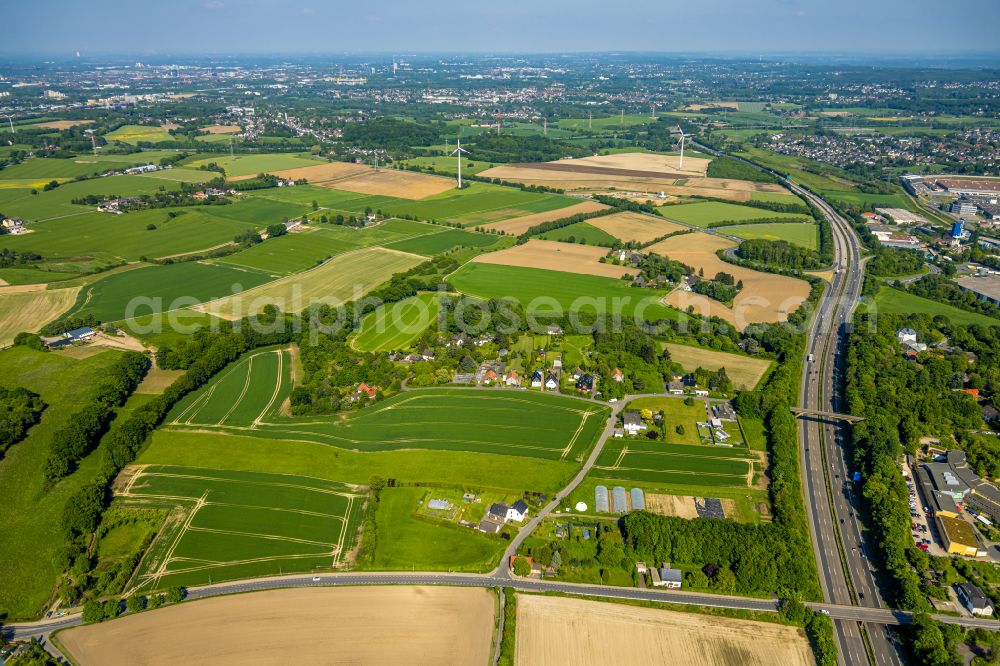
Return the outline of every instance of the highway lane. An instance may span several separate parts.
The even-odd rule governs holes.
[[[883,602],[873,569],[868,561],[863,529],[856,509],[846,447],[849,443],[849,427],[839,422],[810,419],[801,422],[808,502],[814,505],[810,516],[814,535],[814,546],[820,553],[821,578],[826,583],[826,598],[834,602],[881,609]],[[813,323],[808,351],[815,361],[805,367],[800,405],[810,408],[834,412],[843,410],[840,376],[844,365],[845,324],[850,322],[864,282],[859,242],[847,222],[822,199],[792,184],[792,189],[811,200],[829,220],[833,234],[835,274]],[[863,628],[852,622],[838,622],[842,659],[849,664],[875,663],[879,666],[901,665],[902,659],[895,638],[881,627],[867,624]]]

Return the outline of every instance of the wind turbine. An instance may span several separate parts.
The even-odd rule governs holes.
[[[92,142],[93,154],[96,155],[96,144],[95,131],[91,129],[84,130],[84,132],[90,136]]]
[[[461,165],[462,153],[468,154],[468,151],[464,150],[461,146],[460,139],[460,135],[457,139],[457,146],[456,150],[451,153],[451,155],[457,155],[457,178],[458,188],[461,189],[462,188]]]
[[[12,134],[16,133],[16,131],[14,128],[12,120],[13,116],[11,115],[7,115],[10,125]]]
[[[682,128],[678,124],[678,131],[680,135],[681,142],[680,147],[679,169],[683,169],[684,149],[685,143],[685,139],[689,136],[684,133]]]

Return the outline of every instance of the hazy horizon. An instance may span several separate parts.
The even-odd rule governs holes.
[[[945,11],[937,0],[845,0],[836,4],[820,0],[703,0],[696,5],[669,0],[634,0],[624,5],[588,0],[554,0],[544,4],[513,0],[500,4],[459,4],[434,1],[379,0],[361,4],[311,2],[307,0],[183,0],[128,3],[118,0],[40,0],[29,4],[17,2],[5,8],[5,22],[12,28],[0,50],[5,55],[139,55],[312,55],[402,53],[425,54],[472,54],[645,53],[707,55],[814,54],[887,56],[924,53],[935,57],[996,55],[995,26],[1000,20],[1000,4],[989,0],[954,0]]]

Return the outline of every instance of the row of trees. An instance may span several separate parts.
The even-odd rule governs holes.
[[[12,445],[21,440],[31,426],[38,422],[41,414],[46,406],[40,396],[22,387],[8,388],[0,386],[0,457]]]
[[[123,354],[106,370],[91,399],[83,403],[80,409],[72,415],[64,425],[53,433],[50,443],[49,453],[42,471],[48,484],[53,484],[73,472],[79,463],[97,444],[116,411],[133,392],[145,375],[150,366],[150,359],[143,353],[130,351]]]

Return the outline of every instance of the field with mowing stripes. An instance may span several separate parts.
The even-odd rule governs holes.
[[[336,306],[356,299],[389,279],[396,273],[402,272],[425,261],[422,256],[377,247],[357,250],[340,255],[311,270],[268,283],[233,296],[194,306],[197,310],[228,319],[237,319],[261,311],[266,305],[275,304],[284,312],[300,312],[315,303],[326,303]]]
[[[364,317],[358,330],[351,341],[352,346],[360,351],[375,352],[407,349],[413,341],[420,337],[426,329],[437,321],[440,303],[438,294],[421,294],[396,303],[383,305]]]
[[[307,477],[155,465],[131,467],[116,492],[117,499],[123,506],[169,508],[172,513],[143,559],[129,587],[145,591],[176,585],[195,585],[247,577],[327,570],[339,568],[357,540],[365,494],[359,489],[331,481]]]
[[[408,391],[346,416],[280,417],[280,405],[291,391],[288,351],[269,350],[250,353],[223,372],[209,384],[182,400],[167,418],[166,428],[301,441],[366,452],[414,449],[500,454],[559,461],[581,461],[606,425],[607,407],[560,396],[525,392],[436,389]]]

